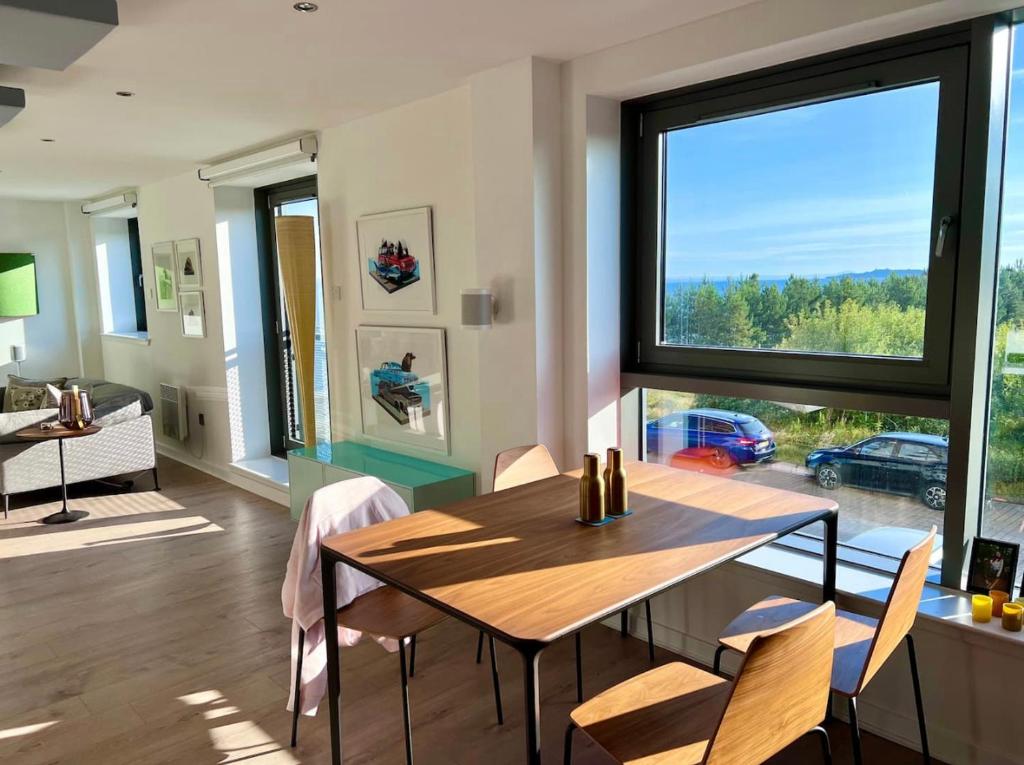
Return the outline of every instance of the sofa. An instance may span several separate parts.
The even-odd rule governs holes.
[[[94,411],[94,423],[104,427],[96,434],[64,441],[64,451],[66,484],[150,471],[157,491],[159,489],[152,418],[153,401],[148,393],[131,387],[96,379],[69,378],[63,386],[66,390],[75,385],[90,392]],[[17,431],[57,417],[56,407],[28,411],[0,412],[0,494],[3,498],[5,519],[8,514],[11,495],[19,493],[60,486],[58,443],[54,441],[26,442],[16,436]],[[0,401],[5,389],[0,387]]]

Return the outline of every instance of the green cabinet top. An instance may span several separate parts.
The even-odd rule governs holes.
[[[447,480],[474,476],[474,472],[348,441],[342,441],[330,444],[319,444],[290,451],[288,455],[316,461],[358,473],[377,477],[386,482],[413,488],[424,486]]]

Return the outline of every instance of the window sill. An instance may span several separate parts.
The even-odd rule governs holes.
[[[289,486],[287,460],[273,456],[242,460],[231,463],[230,467],[235,472],[272,488],[288,490]]]
[[[1003,630],[998,619],[985,624],[974,623],[971,617],[971,594],[953,590],[928,582],[925,586],[918,609],[918,626],[934,631],[957,632],[964,641],[989,646],[995,644],[1005,646],[1007,650],[1018,652],[1024,643],[1024,633],[1015,633]],[[738,559],[739,564],[750,569],[819,587],[821,582],[822,565],[820,556],[800,552],[774,544],[753,551]],[[837,589],[840,595],[840,606],[856,606],[858,610],[879,611],[888,596],[894,576],[884,572],[866,570],[840,561],[837,572]]]
[[[146,346],[150,345],[150,338],[148,332],[108,332],[101,335],[101,338],[122,342]]]

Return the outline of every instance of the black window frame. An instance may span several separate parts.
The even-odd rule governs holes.
[[[623,352],[623,373],[707,380],[725,380],[849,392],[912,396],[939,401],[950,396],[951,351],[962,198],[970,33],[970,25],[958,25],[915,36],[852,49],[713,82],[625,102],[622,111],[623,203]],[[661,312],[665,295],[662,275],[664,191],[662,174],[665,130],[743,117],[750,114],[878,91],[937,79],[941,81],[930,241],[935,243],[942,216],[953,217],[941,258],[930,257],[924,355],[923,359],[669,345],[661,341]]]
[[[312,199],[318,200],[318,180],[316,174],[297,179],[254,189],[261,308],[263,315],[264,345],[271,454],[283,457],[289,450],[315,445],[315,434],[304,434],[310,443],[301,443],[291,438],[285,426],[289,395],[283,361],[287,348],[287,316],[280,310],[283,303],[279,288],[279,269],[274,222],[274,208],[284,204]],[[298,395],[292,392],[293,399]]]
[[[141,332],[148,332],[148,324],[146,310],[144,276],[138,219],[134,217],[127,220],[128,238],[132,276],[132,282],[134,302],[136,331]]]

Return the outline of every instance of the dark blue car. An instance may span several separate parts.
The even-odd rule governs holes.
[[[705,458],[718,468],[762,462],[775,456],[776,448],[773,433],[757,418],[741,413],[711,409],[694,409],[675,412],[648,423],[646,428],[647,450],[658,455],[663,459],[679,456],[687,458]]]
[[[946,438],[928,434],[892,432],[877,435],[850,446],[816,450],[807,455],[806,466],[814,470],[817,483],[825,489],[835,489],[844,484],[892,493],[919,497],[925,505],[934,510],[944,510],[946,499],[946,489],[948,442]]]

